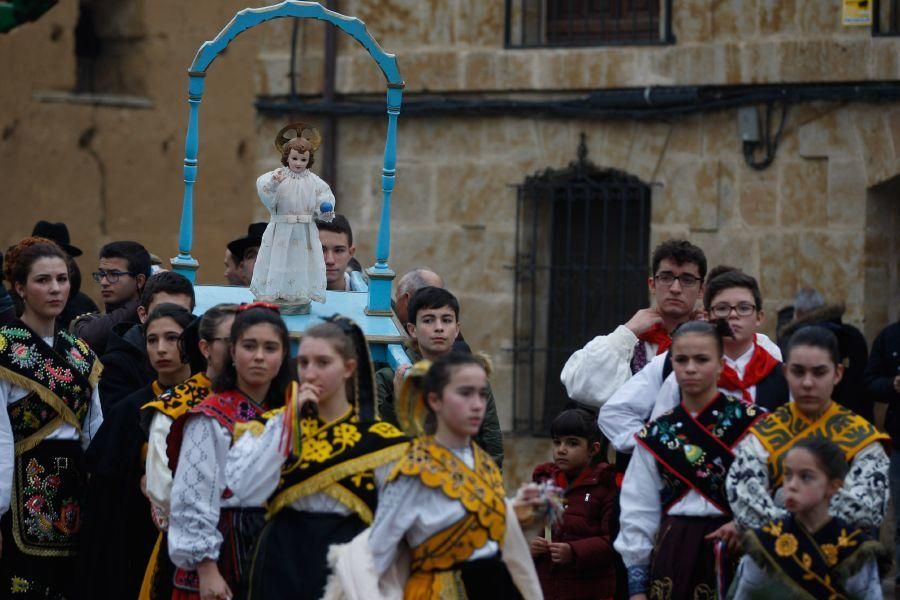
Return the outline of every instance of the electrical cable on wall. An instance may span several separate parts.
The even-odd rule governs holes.
[[[762,130],[762,141],[743,141],[743,148],[744,157],[748,166],[756,170],[761,171],[769,167],[774,160],[787,118],[788,104],[783,102],[781,106],[781,117],[776,133],[772,134],[771,127],[774,110],[774,103],[768,103],[766,107]],[[756,152],[761,148],[765,151],[762,160],[756,160]]]

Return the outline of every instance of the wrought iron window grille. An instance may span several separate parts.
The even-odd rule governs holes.
[[[617,170],[598,168],[588,160],[585,139],[582,133],[577,159],[564,169],[548,169],[530,176],[517,187],[514,318],[513,347],[513,414],[515,431],[545,436],[553,419],[570,401],[558,377],[566,360],[595,336],[608,333],[639,309],[647,305],[651,187],[634,176]]]
[[[506,0],[505,21],[505,48],[578,47],[614,45],[644,45],[673,44],[675,39],[672,29],[672,0]]]
[[[891,37],[900,36],[900,0],[872,0],[872,33],[873,37]]]

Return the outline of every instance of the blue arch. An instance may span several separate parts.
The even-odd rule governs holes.
[[[199,108],[204,91],[206,71],[217,56],[225,50],[230,42],[242,32],[273,19],[282,18],[316,19],[327,22],[349,35],[365,48],[381,70],[387,82],[387,105],[388,125],[385,146],[382,180],[383,199],[375,263],[369,270],[370,281],[367,311],[371,314],[390,315],[390,285],[394,274],[388,266],[390,243],[390,200],[396,172],[396,131],[404,84],[398,68],[395,55],[385,52],[369,33],[361,20],[329,10],[315,2],[288,0],[273,6],[243,9],[226,25],[214,39],[203,43],[199,49],[189,70],[189,121],[185,144],[184,177],[185,186],[179,237],[179,255],[172,260],[173,268],[193,281],[199,264],[191,255],[193,239],[193,191],[198,169],[197,155],[199,140]]]

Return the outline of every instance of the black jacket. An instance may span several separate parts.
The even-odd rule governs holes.
[[[785,344],[793,333],[805,326],[814,325],[821,326],[833,332],[837,338],[842,361],[845,368],[844,376],[834,390],[833,399],[843,406],[872,422],[874,418],[874,402],[865,389],[864,374],[868,358],[868,348],[864,335],[856,328],[841,321],[846,308],[842,305],[834,305],[820,308],[793,320],[779,331],[779,338],[784,340]]]
[[[875,339],[864,375],[865,386],[870,395],[874,400],[888,404],[888,408],[885,428],[891,436],[895,449],[900,443],[900,395],[893,386],[894,377],[900,376],[900,320],[884,329]]]
[[[120,323],[114,327],[109,337],[107,352],[100,358],[104,368],[99,385],[100,400],[104,415],[113,406],[126,397],[150,383],[155,375],[149,363],[146,353],[146,347],[140,325],[134,325],[130,323]]]

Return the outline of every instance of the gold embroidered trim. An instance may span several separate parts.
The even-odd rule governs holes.
[[[286,489],[272,498],[267,507],[267,515],[269,519],[286,506],[303,497],[322,491],[327,487],[345,478],[363,471],[371,470],[398,459],[406,453],[409,443],[400,443],[395,445],[348,460],[333,466],[297,484]]]
[[[366,503],[349,489],[337,483],[335,483],[321,490],[321,493],[325,494],[340,502],[355,512],[367,526],[373,522],[373,513]]]
[[[235,443],[246,433],[248,433],[254,437],[259,437],[265,430],[265,425],[259,421],[251,420],[251,421],[235,423],[233,431],[233,439]]]
[[[186,413],[200,402],[196,398],[200,396],[200,401],[211,394],[211,388],[212,382],[201,372],[194,375],[182,383],[164,390],[155,380],[153,384],[153,391],[155,399],[143,405],[142,409],[154,409],[169,417],[174,421]],[[169,399],[163,400],[159,397],[168,392],[172,395]],[[178,406],[171,406],[178,401]]]
[[[438,443],[430,436],[415,439],[409,446],[409,450],[392,471],[389,481],[401,475],[419,478],[424,485],[431,488],[438,488],[449,498],[459,501],[468,512],[476,516],[481,526],[489,532],[490,539],[500,543],[504,536],[506,525],[506,506],[502,475],[491,458],[476,444],[470,442],[475,457],[474,470],[470,468],[449,450]]]
[[[57,416],[36,432],[30,436],[16,443],[13,451],[17,455],[21,454],[34,448],[39,444],[47,437],[63,425],[64,421],[60,416]]]
[[[60,418],[65,422],[73,426],[80,435],[82,427],[76,416],[65,402],[49,389],[42,385],[32,380],[4,367],[0,367],[0,378],[4,379],[17,386],[37,394],[41,400],[42,400],[58,413]],[[88,397],[87,401],[92,403],[92,398]]]

